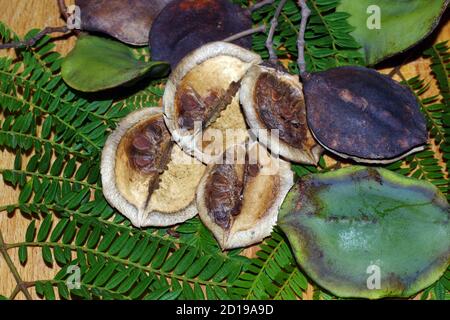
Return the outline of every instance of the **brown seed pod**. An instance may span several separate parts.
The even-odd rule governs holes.
[[[304,89],[306,100],[308,124],[316,139],[328,150],[344,158],[349,158],[359,162],[372,163],[391,163],[412,153],[422,150],[427,141],[426,121],[421,113],[417,99],[411,91],[390,78],[370,69],[359,67],[342,67],[308,75],[304,80]]]
[[[277,219],[278,210],[285,196],[293,184],[293,173],[290,168],[290,164],[278,158],[272,157],[265,148],[254,142],[250,147],[245,144],[236,145],[230,148],[213,163],[209,165],[199,185],[197,192],[197,205],[200,217],[204,224],[211,230],[223,249],[229,249],[251,245],[261,241],[270,234]]]
[[[313,137],[307,125],[305,104],[302,85],[299,81],[298,77],[274,68],[259,65],[251,67],[243,79],[240,92],[240,99],[248,124],[259,141],[273,152],[291,161],[307,164],[317,164],[323,150]]]
[[[220,42],[214,42],[201,47],[184,58],[172,73],[166,85],[163,100],[163,107],[166,123],[174,139],[188,154],[193,155],[202,162],[209,163],[213,157],[222,154],[227,148],[233,144],[245,141],[248,136],[244,117],[240,110],[238,93],[241,78],[252,65],[262,62],[260,56],[252,52],[230,43]]]
[[[179,61],[189,53],[195,49],[207,43],[215,41],[221,41],[232,35],[251,28],[252,24],[250,14],[246,9],[244,9],[228,0],[175,0],[164,8],[155,20],[150,33],[150,39],[149,41],[153,60],[158,61],[168,61],[174,69]],[[239,39],[235,43],[248,49],[251,49],[251,36]]]
[[[187,155],[178,147],[173,144],[169,133],[164,123],[161,108],[146,108],[133,113],[122,120],[118,127],[108,138],[102,153],[101,166],[101,172],[104,195],[111,205],[116,208],[129,219],[136,227],[153,226],[167,226],[177,224],[195,216],[197,212],[195,204],[195,191],[206,167]]]
[[[148,42],[148,37],[149,31],[155,18],[166,5],[173,0],[76,0],[76,5],[80,7],[81,13],[81,29],[88,31],[105,33],[123,42],[134,45],[146,45]]]

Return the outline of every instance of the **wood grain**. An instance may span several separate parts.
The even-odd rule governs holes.
[[[0,20],[6,23],[21,36],[33,28],[43,28],[47,26],[61,26],[63,22],[59,16],[56,0],[0,0]],[[24,281],[51,278],[57,271],[46,266],[42,260],[40,250],[33,250],[29,252],[28,264],[21,266],[18,260],[17,251],[10,252],[20,274]],[[26,228],[29,222],[17,212],[11,216],[1,211],[0,216],[0,229],[5,237],[5,241],[11,243],[23,241]],[[404,65],[400,71],[408,78],[420,74],[425,80],[433,82],[433,87],[428,94],[432,95],[437,92],[434,80],[429,74],[429,60],[420,58]],[[16,286],[14,279],[4,260],[0,256],[0,295],[9,296]],[[18,192],[5,184],[0,176],[0,206],[17,202]],[[444,41],[450,38],[450,22],[441,26],[434,36],[434,42]],[[73,47],[75,40],[72,36],[71,38],[60,39],[55,42],[60,53],[66,53]],[[14,155],[4,151],[0,151],[0,168],[9,168],[13,166]],[[246,249],[246,255],[252,256],[257,247]],[[12,54],[11,51],[2,51],[0,55]],[[24,295],[18,294],[17,299],[23,299]],[[382,72],[388,72],[392,69],[386,68]],[[311,289],[306,296],[311,297]],[[75,0],[70,0],[66,3],[71,4]],[[36,297],[35,293],[31,290],[32,296]]]

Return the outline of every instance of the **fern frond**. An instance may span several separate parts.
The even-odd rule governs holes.
[[[431,138],[435,139],[435,141],[438,145],[444,140],[445,134],[445,130],[443,126],[442,118],[446,107],[445,104],[441,103],[439,95],[428,97],[423,97],[425,93],[429,90],[431,84],[427,83],[418,76],[408,80],[404,83],[415,93],[419,101],[422,113],[425,115],[427,122],[429,133]]]
[[[432,145],[428,145],[424,151],[411,155],[404,159],[388,166],[388,169],[398,172],[398,173],[420,179],[428,180],[437,186],[447,197],[449,193],[449,183],[446,174],[448,167],[441,165],[440,160],[432,149]],[[440,103],[439,96],[425,97],[431,85],[418,77],[415,77],[403,83],[407,86],[415,93],[420,104],[421,110],[427,121],[427,125],[430,136],[441,149],[445,148],[446,140],[446,130],[443,120],[446,108],[445,104]]]
[[[215,254],[203,252],[194,246],[174,241],[167,237],[125,228],[117,228],[112,225],[103,224],[98,219],[82,218],[77,215],[67,215],[66,209],[61,208],[61,220],[54,220],[52,215],[47,215],[37,228],[34,219],[30,224],[26,233],[26,242],[10,245],[9,248],[19,248],[21,262],[25,264],[27,257],[27,248],[34,247],[41,248],[43,260],[50,266],[56,264],[64,266],[54,280],[63,280],[70,276],[66,269],[73,264],[80,269],[82,286],[86,287],[82,292],[69,290],[71,294],[93,297],[114,294],[129,299],[143,298],[164,288],[172,292],[182,289],[177,297],[191,298],[192,293],[200,296],[199,288],[206,286],[207,298],[230,299],[228,290],[241,271],[242,263],[231,256],[219,253]],[[64,285],[59,282],[51,282],[52,285]],[[71,257],[74,251],[77,258]],[[47,299],[48,294],[42,292]]]
[[[7,26],[7,25],[0,21],[0,41],[4,43],[10,42],[13,41],[17,41],[18,39],[17,35],[13,32],[14,31]]]
[[[23,243],[9,244],[9,250],[18,249],[20,263],[26,264],[30,247],[40,247],[45,264],[62,268],[56,279],[36,281],[34,285],[38,294],[47,299],[55,298],[55,289],[62,298],[78,297],[87,298],[141,298],[152,299],[199,298],[230,298],[228,291],[249,260],[236,252],[223,253],[208,230],[196,219],[173,229],[164,228],[140,230],[132,227],[127,219],[109,206],[103,196],[99,170],[100,152],[108,134],[127,113],[138,108],[158,105],[163,93],[163,82],[150,82],[143,87],[139,84],[109,100],[97,100],[73,91],[63,82],[59,73],[62,58],[53,51],[54,46],[46,36],[34,48],[18,51],[19,59],[0,58],[0,110],[5,118],[0,124],[0,145],[17,154],[13,168],[0,168],[4,181],[20,191],[17,203],[4,206],[0,210],[11,212],[17,209],[32,219]],[[81,268],[81,289],[69,290],[64,282],[69,274],[64,273],[72,264]],[[37,31],[32,31],[27,37],[31,36]]]
[[[43,153],[44,162],[37,156],[32,157],[26,165],[27,169],[21,170],[22,160],[20,153],[16,156],[15,168],[2,172],[6,181],[21,188],[18,204],[8,206],[8,212],[18,208],[24,213],[36,216],[45,216],[38,229],[35,229],[36,221],[32,221],[26,234],[26,242],[12,245],[11,248],[19,248],[20,262],[25,263],[27,259],[27,247],[41,247],[43,260],[50,265],[56,263],[62,267],[72,262],[72,252],[77,252],[77,258],[89,262],[89,256],[100,257],[127,268],[133,267],[140,271],[157,276],[154,281],[170,282],[174,287],[176,282],[185,284],[184,291],[179,294],[180,298],[190,294],[188,286],[208,286],[211,297],[229,297],[226,290],[239,275],[245,264],[246,258],[221,252],[208,230],[196,218],[172,231],[181,236],[177,238],[170,236],[167,229],[139,230],[131,227],[129,221],[109,207],[102,195],[99,174],[98,163],[86,160],[77,168],[75,158],[67,159],[62,155],[50,165],[51,153]],[[54,221],[53,216],[59,217]]]
[[[133,95],[117,103],[116,106],[120,109],[124,108],[127,110],[132,111],[143,108],[150,107],[155,107],[159,105],[164,94],[164,90],[165,80],[153,80],[141,90],[138,91]]]
[[[291,299],[302,298],[303,293],[307,290],[308,283],[304,275],[299,269],[291,252],[289,245],[279,230],[272,232],[272,236],[268,239],[260,246],[260,250],[256,253],[257,257],[252,262],[247,269],[234,284],[233,292],[243,296],[244,299]]]
[[[429,49],[424,52],[424,55],[431,58],[431,67],[439,86],[440,92],[444,100],[444,104],[449,105],[450,103],[450,82],[449,78],[450,62],[450,49],[447,41],[436,44]]]
[[[425,52],[425,56],[430,57],[431,59],[431,65],[432,71],[437,81],[440,91],[440,95],[442,98],[442,102],[440,118],[441,120],[441,126],[443,134],[440,145],[440,148],[443,153],[443,157],[446,164],[447,181],[448,179],[450,164],[450,83],[450,71],[450,49],[447,40],[446,42],[442,42],[435,45]],[[447,191],[450,189],[450,181],[447,185]],[[450,200],[450,192],[447,192],[447,198]]]
[[[59,70],[62,60],[59,54],[53,51],[55,45],[50,42],[51,37],[43,37],[31,51],[20,51],[21,60],[13,63],[12,58],[0,58],[0,65],[0,109],[6,117],[10,116],[15,119],[16,126],[5,130],[0,135],[12,136],[15,131],[21,134],[20,141],[28,148],[30,144],[30,136],[24,136],[22,130],[26,130],[36,137],[36,129],[40,124],[37,120],[47,125],[43,133],[43,140],[47,139],[50,132],[55,133],[51,140],[53,144],[87,157],[99,153],[106,139],[107,132],[115,127],[116,123],[128,113],[136,108],[157,105],[161,95],[160,90],[160,85],[152,83],[147,88],[119,103],[109,100],[91,101],[72,91],[64,82],[59,74]],[[38,30],[33,30],[25,38],[32,37]],[[12,120],[7,118],[6,125],[8,126]],[[3,137],[5,145],[9,139]],[[16,144],[12,143],[13,149]]]
[[[363,58],[359,50],[360,46],[349,33],[354,30],[347,22],[348,15],[344,13],[337,13],[335,10],[340,0],[316,0],[307,2],[312,12],[305,35],[306,41],[305,56],[307,64],[307,68],[309,72],[323,71],[336,66],[346,65],[363,64]],[[292,62],[297,58],[297,44],[298,32],[301,18],[300,11],[296,1],[292,0],[288,0],[280,16],[278,25],[274,40],[277,55],[282,59],[289,59],[292,61],[289,65],[292,72],[298,73],[296,63]],[[253,13],[252,17],[255,24],[269,24],[273,16],[279,1],[275,1],[272,5],[265,6]],[[253,37],[253,50],[260,54],[264,58],[268,58],[268,53],[265,47],[265,42],[268,34],[258,34]],[[247,1],[234,1],[247,6]]]

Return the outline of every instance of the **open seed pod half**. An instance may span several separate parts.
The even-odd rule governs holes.
[[[242,142],[248,137],[245,120],[240,108],[238,93],[241,79],[250,67],[261,62],[260,56],[239,46],[223,42],[213,42],[200,47],[184,58],[173,71],[166,85],[163,100],[163,108],[166,123],[175,141],[181,146],[184,151],[205,163],[209,163],[217,156],[223,153],[231,145]]]
[[[101,172],[104,195],[111,205],[115,207],[137,227],[154,226],[167,226],[180,223],[196,215],[195,194],[197,186],[206,168],[205,166],[193,158],[187,155],[171,141],[171,136],[164,123],[161,108],[147,108],[133,113],[122,120],[118,127],[108,138],[102,153],[101,166]]]
[[[123,42],[134,45],[146,45],[148,42],[148,35],[153,22],[162,9],[173,0],[76,0],[76,5],[81,9],[81,29],[87,31],[105,33]]]
[[[305,103],[302,84],[298,81],[298,77],[276,69],[260,65],[256,65],[251,67],[241,82],[240,101],[243,107],[247,122],[253,133],[263,145],[270,149],[273,153],[278,154],[287,159],[295,162],[307,164],[317,164],[323,149],[314,139],[307,124]]]
[[[197,205],[200,217],[204,224],[211,230],[223,249],[229,249],[251,245],[261,241],[266,237],[270,235],[277,220],[278,210],[285,196],[293,184],[293,173],[290,168],[290,164],[278,158],[271,156],[264,147],[257,143],[246,143],[230,147],[222,156],[216,158],[215,163],[209,165],[199,185],[197,192]]]
[[[304,91],[306,99],[308,124],[315,137],[325,148],[342,157],[365,163],[389,163],[394,162],[412,153],[422,150],[427,141],[427,133],[426,122],[415,96],[409,89],[388,77],[368,68],[351,66],[335,68],[322,72],[311,74],[304,79]]]

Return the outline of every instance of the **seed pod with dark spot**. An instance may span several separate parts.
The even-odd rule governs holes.
[[[422,150],[427,141],[427,132],[426,123],[415,95],[407,88],[388,77],[373,70],[361,67],[340,67],[317,73],[311,74],[304,79],[304,90],[306,99],[308,124],[316,139],[327,149],[344,158],[349,158],[359,162],[372,163],[391,163],[409,154]]]

